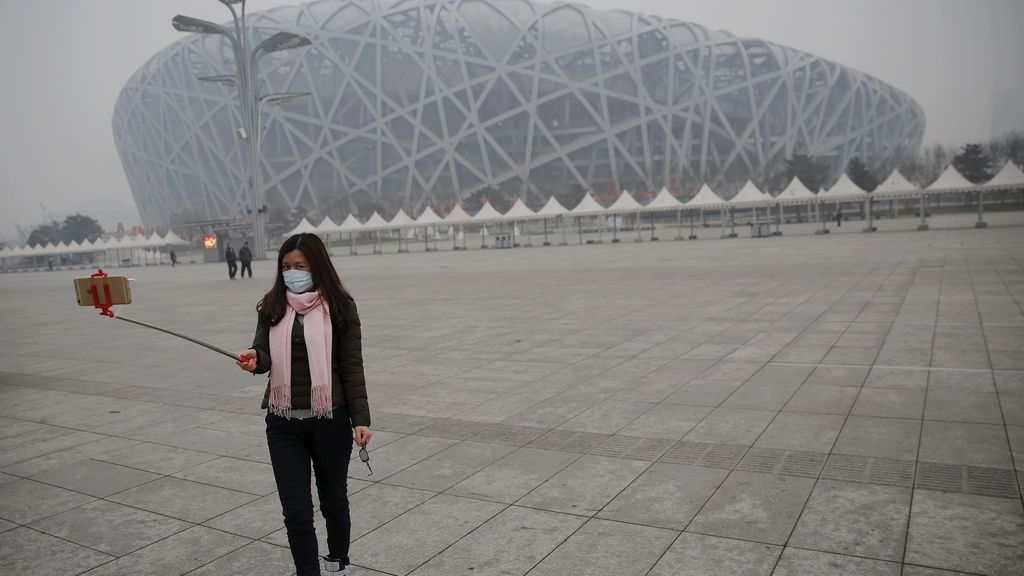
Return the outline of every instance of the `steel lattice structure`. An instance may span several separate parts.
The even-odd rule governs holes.
[[[926,123],[921,108],[905,93],[872,77],[801,51],[759,40],[739,38],[686,22],[619,11],[599,11],[575,4],[545,4],[524,0],[320,0],[250,15],[249,22],[255,43],[283,29],[307,35],[314,45],[297,53],[272,54],[265,58],[260,77],[261,92],[311,91],[313,96],[262,109],[261,175],[265,198],[279,208],[338,219],[373,207],[417,213],[428,204],[448,205],[486,187],[501,188],[537,207],[552,194],[579,188],[676,189],[706,182],[717,190],[736,189],[749,178],[759,179],[795,153],[827,160],[836,178],[854,155],[881,174],[918,152]],[[192,219],[244,217],[244,151],[235,131],[240,125],[236,93],[229,87],[198,81],[198,77],[230,72],[231,53],[223,38],[191,35],[160,51],[129,80],[116,104],[113,121],[115,141],[142,218],[148,226]]]

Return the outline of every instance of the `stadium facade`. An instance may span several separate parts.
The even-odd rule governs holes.
[[[336,219],[404,209],[415,216],[428,204],[443,209],[477,193],[497,188],[538,208],[549,196],[587,189],[694,190],[705,181],[717,191],[737,190],[748,178],[761,182],[794,154],[806,154],[827,163],[835,179],[855,155],[881,176],[918,151],[926,125],[923,111],[909,95],[871,76],[785,46],[708,30],[693,23],[620,11],[600,11],[576,4],[548,4],[523,0],[321,0],[249,15],[247,21],[255,43],[283,29],[304,34],[314,42],[310,48],[271,54],[262,60],[260,92],[311,92],[312,96],[262,108],[261,184],[272,211]],[[198,220],[246,217],[246,160],[236,93],[230,86],[198,81],[200,77],[234,72],[230,47],[221,36],[188,35],[157,54],[130,78],[116,103],[113,120],[114,139],[143,221],[150,226]]]

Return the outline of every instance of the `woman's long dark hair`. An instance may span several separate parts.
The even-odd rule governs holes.
[[[298,249],[304,254],[309,265],[314,287],[327,302],[333,321],[358,324],[359,322],[353,299],[343,285],[331,261],[323,241],[316,234],[300,233],[290,237],[281,245],[277,259],[276,278],[273,286],[257,304],[257,311],[261,320],[275,326],[284,316],[287,303],[286,296],[286,287],[283,280],[282,265],[283,257],[288,253]]]

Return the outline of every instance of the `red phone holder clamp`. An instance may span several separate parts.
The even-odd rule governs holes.
[[[93,306],[99,310],[99,314],[105,316],[113,318],[115,315],[111,308],[113,305],[109,284],[104,284],[103,288],[106,304],[102,304],[99,297],[99,291],[96,284],[91,284],[89,290],[93,299]],[[98,269],[97,272],[90,275],[91,278],[99,278],[106,277],[109,275],[101,269]]]

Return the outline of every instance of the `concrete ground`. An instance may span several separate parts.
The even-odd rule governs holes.
[[[928,576],[1024,574],[1024,519],[1020,489],[1024,463],[1024,226],[862,234],[858,233],[658,242],[335,258],[360,307],[375,433],[371,448],[372,477],[357,459],[350,470],[354,575],[391,575]],[[292,575],[258,402],[265,380],[240,372],[230,360],[188,343],[78,308],[71,290],[72,271],[0,275],[0,575]],[[232,351],[247,347],[255,324],[254,304],[269,285],[272,265],[260,262],[254,279],[228,281],[222,265],[132,268],[134,303],[118,312],[207,340]]]

